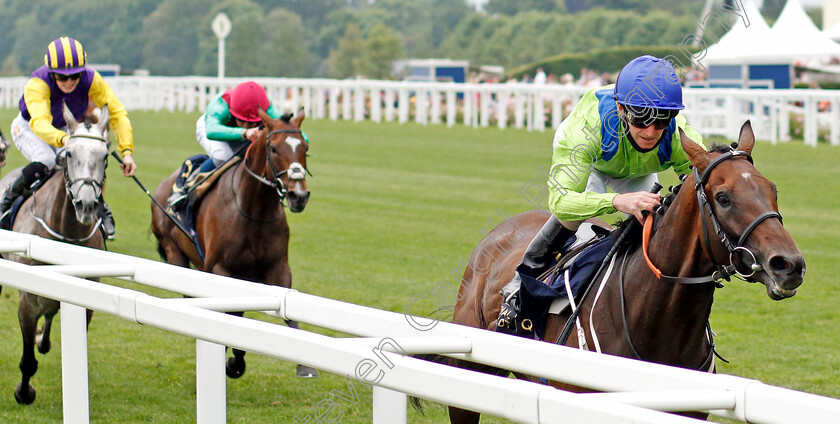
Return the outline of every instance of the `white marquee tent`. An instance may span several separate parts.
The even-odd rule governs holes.
[[[734,26],[715,44],[708,48],[702,60],[703,64],[726,63],[793,63],[798,59],[826,58],[833,56],[840,56],[840,45],[817,27],[804,10],[799,0],[788,0],[772,29],[767,25],[753,0],[748,0],[743,3],[745,13],[749,21],[748,27],[740,16],[735,16]],[[840,27],[835,30],[840,36]]]
[[[770,37],[770,29],[753,0],[748,0],[743,3],[745,19],[740,16],[736,16],[731,28],[717,43],[707,48],[706,53],[701,59],[702,64],[719,63],[740,63],[742,58],[750,54]]]

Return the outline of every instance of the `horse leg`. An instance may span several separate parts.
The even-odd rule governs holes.
[[[37,324],[38,316],[38,312],[29,300],[30,296],[21,291],[18,315],[23,342],[23,351],[19,367],[21,372],[21,381],[16,387],[14,392],[15,400],[20,404],[28,405],[34,402],[36,394],[35,390],[29,383],[31,378],[37,371],[38,363],[34,353]]]
[[[229,358],[226,362],[225,370],[228,377],[234,379],[240,378],[245,373],[246,365],[244,357],[246,352],[242,350],[234,348],[232,350],[233,356]],[[242,317],[244,312],[231,312],[230,315]]]
[[[52,321],[55,315],[44,316],[44,322],[42,326],[36,330],[36,335],[35,340],[38,350],[41,354],[45,354],[49,352],[51,348],[51,344],[50,337]]]
[[[296,376],[302,378],[316,378],[319,376],[317,370],[311,367],[302,364],[298,364],[296,371]],[[299,325],[297,321],[291,320],[285,320],[286,324],[291,328],[295,329],[299,329]]]
[[[49,352],[51,348],[51,343],[50,338],[52,322],[60,307],[60,303],[56,301],[40,297],[35,297],[36,300],[40,306],[40,315],[44,316],[44,322],[41,328],[37,329],[35,340],[38,350],[41,354],[45,354]],[[35,322],[37,322],[37,318],[36,316]]]

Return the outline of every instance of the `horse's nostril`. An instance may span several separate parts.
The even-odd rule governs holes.
[[[794,262],[788,259],[783,256],[775,256],[769,260],[769,264],[772,271],[779,274],[788,274],[794,271],[795,267]]]

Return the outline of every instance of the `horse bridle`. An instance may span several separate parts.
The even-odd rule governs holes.
[[[68,167],[65,165],[63,170],[64,174],[65,188],[74,205],[79,202],[74,197],[72,193],[72,189],[75,184],[80,183],[83,185],[91,185],[97,198],[101,198],[102,188],[104,181],[101,182],[95,179],[90,177],[71,179],[68,173]],[[107,139],[100,137],[85,135],[72,135],[67,138],[69,139],[78,138],[86,138],[100,141],[107,144]],[[107,169],[107,159],[105,162]]]
[[[63,175],[66,194],[74,206],[78,203],[73,194],[72,189],[75,184],[79,183],[83,186],[88,184],[92,186],[97,199],[101,198],[103,183],[93,178],[88,177],[84,178],[70,179],[68,171],[68,167],[65,162],[63,169]],[[91,239],[102,224],[102,217],[98,218],[91,231],[87,236],[80,238],[69,238],[52,229],[44,220],[33,212],[31,215],[51,236],[63,242],[78,243],[84,242]],[[97,140],[107,144],[107,140],[103,137],[99,137],[87,135],[70,135],[67,139],[80,138],[84,138]],[[105,167],[108,163],[106,156]],[[66,151],[62,154],[66,155]]]
[[[697,194],[698,202],[711,222],[716,235],[729,252],[729,266],[717,265],[719,277],[728,280],[730,276],[737,275],[745,279],[750,280],[756,272],[761,271],[762,267],[757,261],[754,253],[744,246],[745,243],[755,228],[764,221],[771,218],[776,218],[783,224],[783,217],[776,211],[765,211],[758,215],[743,231],[735,244],[730,237],[723,229],[704,190],[704,186],[709,177],[711,171],[720,163],[731,158],[744,157],[753,165],[753,159],[748,152],[733,149],[718,156],[711,161],[701,174],[694,167],[695,190]],[[741,272],[733,259],[735,255],[739,257],[741,263],[743,263],[739,252],[746,252],[752,259],[748,273]],[[706,220],[701,220],[705,242],[704,248],[710,259],[715,260],[711,249],[710,238]]]
[[[301,129],[281,129],[271,131],[266,135],[265,150],[265,155],[267,164],[273,179],[273,181],[257,174],[250,170],[247,163],[247,153],[246,156],[246,164],[245,169],[249,174],[262,183],[270,187],[274,188],[280,198],[281,204],[285,198],[288,189],[280,178],[285,174],[289,174],[289,179],[293,181],[303,180],[308,172],[299,162],[293,162],[287,169],[277,172],[273,164],[269,157],[269,150],[271,137],[276,134],[302,134]]]
[[[658,278],[676,283],[687,284],[708,283],[723,279],[729,281],[731,276],[737,275],[749,281],[754,281],[753,275],[764,268],[757,262],[754,252],[743,246],[753,231],[759,224],[768,219],[777,218],[782,223],[782,216],[776,211],[765,211],[755,218],[744,230],[736,242],[726,233],[714,211],[704,189],[712,170],[723,161],[734,158],[744,157],[753,165],[753,160],[750,154],[744,151],[732,149],[712,159],[701,174],[695,166],[693,170],[694,180],[694,186],[701,211],[701,222],[705,244],[703,245],[704,251],[713,263],[715,262],[714,255],[711,249],[709,230],[706,218],[711,222],[715,233],[729,253],[729,265],[716,264],[717,270],[710,275],[699,277],[677,277],[664,275],[650,260],[647,247],[653,219],[652,214],[647,217],[645,223],[645,232],[643,236],[643,249],[646,261],[651,269]],[[738,256],[739,262],[744,263],[740,255],[743,251],[752,258],[748,273],[744,273],[739,269],[733,257]]]

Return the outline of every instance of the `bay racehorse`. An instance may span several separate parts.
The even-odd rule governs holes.
[[[684,181],[680,190],[666,198],[660,213],[649,215],[642,238],[635,234],[615,256],[614,270],[604,282],[598,281],[591,294],[581,303],[579,316],[587,348],[605,353],[686,368],[714,371],[713,348],[708,325],[717,279],[734,274],[763,284],[769,297],[776,301],[793,296],[804,279],[805,261],[793,238],[784,228],[778,211],[776,186],[757,171],[750,155],[755,140],[748,121],[741,129],[737,150],[726,146],[717,146],[708,152],[681,133],[681,143],[695,169]],[[502,300],[500,289],[509,281],[529,242],[546,221],[545,211],[531,211],[514,216],[491,231],[474,250],[485,254],[473,255],[463,277],[452,322],[494,331]],[[556,343],[570,312],[561,315],[550,315],[543,341]],[[450,407],[451,423],[478,423],[480,416],[476,412]],[[503,375],[508,371],[446,357],[450,365]],[[474,270],[486,270],[497,265],[501,270],[492,280]],[[580,392],[586,389],[557,382],[550,382],[554,387]],[[564,344],[579,347],[578,337],[572,336]],[[706,414],[686,412],[691,416],[705,418]],[[536,377],[518,376],[532,380]]]
[[[101,219],[98,211],[104,183],[108,152],[107,131],[109,111],[107,105],[101,109],[97,125],[88,119],[79,124],[70,112],[64,107],[64,118],[68,127],[68,137],[63,151],[58,154],[56,170],[31,197],[27,198],[20,206],[11,230],[103,250],[105,243],[101,229]],[[23,341],[23,351],[20,364],[22,379],[15,389],[14,394],[18,403],[30,404],[35,400],[36,392],[29,381],[37,371],[38,364],[34,352],[35,345],[42,354],[46,354],[51,348],[50,336],[51,324],[60,307],[60,302],[21,291],[18,314]],[[20,173],[20,168],[7,175],[0,183],[1,193]],[[3,255],[20,262],[35,265],[34,261],[14,255]],[[87,310],[87,319],[89,324],[93,311]],[[40,317],[45,317],[41,328],[37,328]]]
[[[259,114],[265,127],[259,140],[248,145],[244,159],[224,173],[200,200],[195,221],[197,242],[204,253],[203,259],[192,242],[159,207],[152,203],[152,230],[158,241],[158,249],[164,260],[171,264],[187,267],[191,264],[202,271],[245,280],[290,288],[292,283],[288,257],[289,228],[284,210],[284,202],[288,203],[289,211],[303,212],[310,195],[305,178],[308,143],[301,134],[300,126],[306,115],[302,109],[294,117],[283,119],[273,119],[260,109]],[[232,378],[239,378],[245,371],[244,351],[234,349],[226,365],[226,374]],[[177,170],[157,187],[154,196],[158,204],[165,205],[178,175]],[[296,374],[301,377],[316,377],[318,372],[309,367],[298,365]],[[287,320],[289,327],[298,328],[298,322]]]

